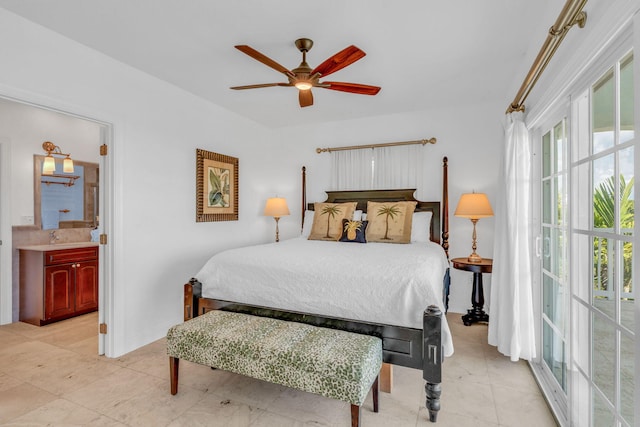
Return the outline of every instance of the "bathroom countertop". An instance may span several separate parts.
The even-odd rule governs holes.
[[[91,242],[89,241],[87,242],[61,243],[37,245],[19,246],[18,249],[22,250],[43,251],[41,252],[47,251],[58,250],[73,249],[87,247],[92,247],[100,245],[98,242]]]

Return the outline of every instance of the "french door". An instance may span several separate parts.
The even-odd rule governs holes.
[[[635,340],[633,283],[634,183],[634,150],[636,138],[634,120],[633,56],[630,51],[619,59],[584,92],[574,99],[572,107],[572,122],[577,137],[572,139],[571,160],[571,275],[572,383],[571,403],[573,424],[583,426],[634,426]]]
[[[635,359],[634,288],[633,278],[634,194],[634,151],[637,139],[634,121],[633,52],[625,52],[616,58],[608,69],[590,83],[586,89],[572,98],[566,114],[557,116],[549,125],[538,129],[537,150],[539,154],[540,226],[537,253],[540,259],[538,317],[539,355],[533,366],[548,397],[562,421],[574,426],[601,426],[632,427],[638,422],[634,418]]]

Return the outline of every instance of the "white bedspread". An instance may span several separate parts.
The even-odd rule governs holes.
[[[422,329],[422,313],[428,305],[435,304],[444,312],[442,297],[443,279],[448,263],[443,249],[434,243],[389,244],[385,243],[351,243],[312,241],[300,237],[280,242],[228,250],[215,255],[205,264],[196,277],[203,284],[202,295],[204,297],[327,316]],[[443,315],[442,339],[445,356],[452,355],[453,347],[449,327]]]

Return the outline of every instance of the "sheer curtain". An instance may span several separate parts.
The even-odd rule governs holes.
[[[331,188],[334,190],[366,190],[372,188],[372,149],[355,149],[357,150],[330,151],[331,159]]]
[[[420,190],[423,186],[425,174],[425,147],[418,144],[406,145],[337,151],[331,151],[331,186],[333,190],[356,190],[417,188],[416,197],[421,200]]]
[[[417,188],[422,181],[422,173],[424,169],[424,163],[423,154],[425,150],[422,145],[406,145],[402,146],[380,147],[374,149],[373,153],[374,161],[374,166],[373,189],[381,189]]]
[[[491,298],[491,319],[489,323],[488,340],[489,344],[496,346],[500,352],[510,357],[513,362],[521,359],[532,360],[535,356],[535,340],[532,289],[531,244],[531,214],[530,210],[531,190],[531,150],[529,133],[524,123],[522,112],[508,114],[498,195],[496,202],[494,247]]]

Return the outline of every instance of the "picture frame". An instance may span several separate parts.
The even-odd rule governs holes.
[[[238,221],[238,172],[239,162],[238,158],[212,152],[201,149],[196,149],[196,222],[233,221]]]

